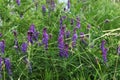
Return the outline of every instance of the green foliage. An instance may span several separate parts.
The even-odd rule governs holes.
[[[54,11],[50,11],[48,5],[47,5],[45,0],[37,0],[33,3],[32,0],[21,0],[21,4],[19,7],[15,1],[16,0],[0,0],[0,18],[2,21],[2,26],[0,26],[0,31],[3,35],[0,39],[0,40],[4,39],[5,41],[6,46],[5,51],[5,57],[9,57],[11,61],[12,67],[12,76],[8,76],[5,70],[2,74],[4,74],[1,80],[113,80],[119,80],[120,78],[120,65],[119,67],[120,59],[118,54],[117,56],[117,48],[120,43],[119,44],[120,37],[119,30],[120,32],[119,26],[120,28],[120,10],[119,1],[118,3],[114,3],[110,0],[70,0],[71,2],[71,7],[70,12],[64,12],[61,8],[62,4],[57,3],[56,7]],[[80,37],[78,39],[76,48],[72,49],[71,47],[69,50],[69,57],[67,58],[63,58],[59,56],[59,52],[57,43],[59,31],[59,20],[61,16],[67,16],[67,19],[65,19],[64,24],[66,24],[66,29],[71,31],[71,37],[72,35],[73,30],[76,25],[76,20],[73,26],[70,25],[70,20],[71,18],[76,19],[77,16],[80,17],[81,27],[77,32],[79,35],[80,31],[85,33],[85,35],[89,35],[89,39],[87,36],[85,37],[88,44],[89,45],[85,45],[81,42]],[[13,48],[14,44],[14,37],[12,31],[13,30],[17,30],[18,34],[17,39],[18,37],[19,47],[22,43],[27,41],[27,32],[31,24],[35,24],[36,29],[40,32],[39,39],[38,43],[39,42],[41,42],[42,38],[42,31],[45,26],[48,30],[47,32],[52,35],[52,39],[49,40],[49,46],[47,52],[46,49],[45,51],[43,46],[37,46],[37,44],[31,45],[29,47],[27,53],[27,55],[23,55],[23,54],[20,49],[17,51]],[[106,40],[107,42],[105,46],[110,49],[109,50],[107,56],[108,60],[106,64],[103,61],[102,57],[102,53],[100,49],[100,45],[102,40]],[[29,59],[32,64],[32,74],[31,72],[30,74],[27,66],[23,60],[24,56],[27,56]],[[43,15],[42,10],[42,5],[43,5],[47,6],[47,10],[45,14],[46,15]],[[88,23],[92,25],[90,31],[86,31]],[[66,41],[70,46],[71,44],[70,40]],[[22,13],[23,17],[19,17]],[[109,22],[104,22],[109,19]],[[37,3],[37,11],[35,5],[36,5]],[[90,47],[93,46],[93,48]],[[4,68],[4,64],[3,67]]]

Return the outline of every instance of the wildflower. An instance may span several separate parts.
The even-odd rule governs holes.
[[[103,52],[102,50],[103,58],[103,59],[106,64],[107,60],[107,53],[108,49],[106,48],[105,47]]]
[[[21,46],[21,49],[23,53],[26,53],[27,51],[27,47],[28,47],[27,43],[23,42]]]
[[[35,26],[33,23],[30,27],[30,29],[28,31],[28,37],[27,35],[28,43],[29,41],[32,45],[34,40],[37,41],[38,40],[39,32],[36,31]]]
[[[20,0],[16,0],[16,2],[19,6],[20,4]]]
[[[65,44],[64,55],[66,57],[68,57],[68,48],[69,48],[68,44]]]
[[[64,55],[64,36],[62,35],[61,34],[58,38],[58,46],[59,50],[60,50],[59,54],[62,58]]]
[[[101,50],[104,51],[105,47],[105,45],[106,41],[104,40],[102,40],[101,46]]]
[[[65,30],[66,26],[65,25],[61,27],[60,30],[59,35],[64,35],[65,34]]]
[[[45,45],[45,49],[49,48],[48,47],[48,41],[49,37],[47,33],[47,28],[44,28],[43,31],[42,43]]]
[[[76,41],[78,37],[76,32],[76,28],[75,27],[72,39],[72,47],[75,47],[76,45]]]
[[[69,38],[70,36],[70,31],[66,31],[66,38]]]
[[[11,66],[10,59],[9,58],[5,58],[4,62],[5,64],[6,69],[9,75],[13,74],[12,73],[11,70]]]
[[[106,64],[107,60],[107,53],[108,49],[104,47],[106,46],[105,45],[106,41],[104,39],[101,44],[101,47],[103,59]]]
[[[76,27],[79,28],[81,27],[80,20],[77,16],[76,20],[77,18],[77,22]]]
[[[42,9],[43,15],[46,11],[46,8],[43,4]]]
[[[27,35],[28,43],[29,41],[32,45],[33,41],[32,39],[33,33],[34,32],[28,31],[28,35],[27,33],[28,37]]]
[[[70,8],[70,0],[68,0],[67,6],[69,10]]]
[[[3,39],[0,43],[0,51],[3,55],[5,51],[5,41]]]

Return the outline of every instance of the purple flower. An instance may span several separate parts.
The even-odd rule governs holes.
[[[69,38],[70,36],[70,31],[66,31],[66,38]]]
[[[76,27],[79,28],[81,27],[80,20],[77,16],[76,20],[77,19]]]
[[[58,47],[60,51],[59,50],[59,54],[62,58],[64,55],[64,36],[61,34],[58,38]]]
[[[47,28],[44,28],[43,31],[42,43],[45,45],[45,49],[48,49],[48,45],[49,35],[47,33]]]
[[[46,13],[44,12],[46,12],[46,8],[43,4],[42,8],[42,12]]]
[[[101,46],[101,50],[104,51],[105,47],[105,45],[106,41],[104,40],[102,40]]]
[[[76,32],[76,28],[75,27],[74,32],[72,38],[72,47],[75,47],[76,45],[76,41],[78,37]]]
[[[20,0],[16,0],[16,2],[19,6],[20,4]]]
[[[27,47],[28,47],[27,43],[23,42],[21,46],[21,49],[23,53],[26,53],[27,51]]]
[[[33,43],[33,38],[32,40],[33,32],[32,31],[28,31],[27,35],[28,43],[29,41],[32,45]]]
[[[68,51],[69,47],[68,44],[65,44],[64,52],[64,56],[67,57],[68,57]]]
[[[106,64],[107,61],[107,53],[108,49],[106,48],[105,47],[103,52],[102,50],[103,59]]]
[[[36,25],[32,24],[29,29],[28,32],[28,37],[27,35],[28,41],[28,43],[29,41],[32,45],[34,40],[37,41],[38,41],[39,32],[36,31],[35,26]]]
[[[0,51],[3,55],[5,51],[5,41],[4,40],[0,42]]]
[[[70,8],[70,0],[68,0],[67,6],[69,10]]]
[[[101,47],[103,59],[106,64],[107,60],[107,53],[108,49],[104,47],[106,46],[105,45],[106,41],[104,40],[102,40]]]
[[[5,66],[8,73],[10,76],[12,74],[11,70],[11,66],[10,59],[9,58],[5,58],[4,63],[5,61]]]
[[[66,29],[65,25],[61,27],[59,33],[59,35],[64,35],[65,33],[65,27]]]

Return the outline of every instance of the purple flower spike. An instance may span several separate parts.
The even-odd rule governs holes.
[[[43,4],[42,9],[43,14],[44,16],[46,12],[46,8]]]
[[[36,31],[35,26],[36,25],[32,24],[29,29],[28,32],[28,37],[27,35],[28,41],[28,43],[29,41],[32,45],[34,40],[37,41],[38,41],[39,32]]]
[[[23,42],[25,43],[22,43],[21,48],[22,52],[25,53],[27,52],[27,47],[28,47],[27,43]]]
[[[59,35],[64,35],[65,34],[65,30],[66,26],[64,26],[66,25],[62,26],[60,30]]]
[[[102,40],[101,46],[101,50],[104,51],[105,47],[104,48],[106,41],[104,40]]]
[[[66,38],[69,38],[70,36],[70,31],[66,31]]]
[[[36,25],[32,24],[29,29],[29,31],[34,32],[32,33],[36,32],[35,27],[35,26]]]
[[[64,55],[66,57],[68,57],[68,51],[69,47],[68,44],[65,44]]]
[[[106,41],[104,40],[102,40],[101,47],[103,59],[106,64],[107,60],[107,53],[108,49],[104,47],[106,46],[105,45]]]
[[[42,12],[45,13],[46,12],[46,8],[43,4],[42,8]]]
[[[47,33],[47,28],[44,28],[43,31],[42,43],[45,45],[45,49],[48,49],[48,45],[49,35]]]
[[[33,44],[32,35],[33,37],[33,32],[32,31],[28,31],[27,35],[28,43],[29,41],[32,45]]]
[[[60,50],[59,54],[62,58],[64,55],[64,36],[62,35],[61,34],[58,38],[58,46],[59,50]]]
[[[8,73],[10,76],[12,74],[11,70],[11,66],[10,59],[9,58],[5,58],[4,63],[5,61],[5,66]]]
[[[106,48],[105,47],[103,52],[102,50],[103,55],[103,59],[106,64],[107,61],[107,53],[108,49]]]
[[[4,40],[0,42],[0,51],[3,55],[5,51],[5,41]]]
[[[20,4],[20,0],[16,0],[16,2],[19,6]]]
[[[76,45],[76,41],[78,37],[76,32],[76,28],[75,27],[74,32],[72,39],[72,47],[75,47]]]
[[[67,6],[69,10],[70,8],[70,0],[68,0]]]

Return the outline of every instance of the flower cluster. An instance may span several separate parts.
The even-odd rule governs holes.
[[[76,28],[74,28],[72,39],[72,47],[75,47],[76,45],[76,41],[78,37],[78,36],[76,32]]]
[[[36,31],[35,26],[36,25],[32,24],[29,29],[28,32],[28,37],[27,35],[28,43],[34,44],[33,43],[35,42],[33,41],[38,41],[39,32]]]
[[[105,45],[106,41],[104,40],[102,40],[101,47],[102,54],[104,62],[106,63],[107,61],[107,53],[108,49],[104,47],[106,46]]]
[[[48,48],[48,43],[49,37],[47,33],[47,28],[44,28],[43,30],[42,43],[43,44],[44,44],[46,51]]]

